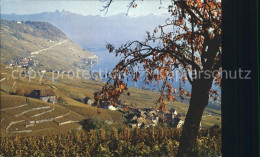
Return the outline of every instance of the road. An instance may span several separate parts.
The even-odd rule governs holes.
[[[52,48],[60,45],[64,43],[68,42],[68,38],[67,40],[64,40],[53,45],[47,48],[42,49],[34,52],[31,52],[31,55],[35,55],[39,54],[40,52],[48,50]],[[31,56],[31,57],[32,57],[33,56]]]

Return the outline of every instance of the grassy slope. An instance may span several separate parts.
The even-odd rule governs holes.
[[[30,82],[26,79],[14,80],[11,76],[10,69],[5,69],[5,66],[1,66],[1,73],[7,73],[0,76],[2,80],[3,77],[8,79],[1,82],[1,89],[7,92],[1,91],[1,100],[2,98],[1,106],[2,108],[16,106],[25,102],[25,97],[21,96],[9,95],[7,91],[16,92],[20,90],[24,94],[29,94],[32,90],[37,89],[48,89],[52,88],[56,93],[58,97],[62,97],[67,103],[58,105],[54,105],[49,103],[45,103],[39,100],[34,99],[30,99],[30,101],[39,103],[53,107],[59,108],[60,113],[56,111],[55,113],[63,114],[65,109],[67,111],[69,110],[74,113],[74,117],[77,116],[81,119],[92,117],[98,118],[104,120],[123,122],[122,114],[121,112],[102,109],[98,110],[102,113],[98,113],[96,107],[92,107],[82,103],[75,100],[78,99],[82,99],[87,96],[89,97],[93,97],[93,92],[99,91],[104,83],[85,80],[79,79],[68,79],[66,75],[64,75],[64,79],[58,79],[54,82],[47,79],[43,79],[42,82],[38,82],[39,78],[34,79]],[[127,102],[128,104],[135,103],[137,107],[149,107],[154,106],[155,100],[159,97],[159,93],[137,89],[129,88],[131,94],[130,96],[122,95],[120,99]],[[221,121],[220,112],[219,110],[211,109],[207,108],[204,114],[205,117],[211,113],[215,113],[217,115],[202,118],[202,125],[206,127],[210,127],[216,124],[220,125]],[[65,131],[69,129],[74,129],[79,127],[79,124],[71,124],[63,126],[57,126],[50,124],[46,124],[46,128],[41,128],[40,130],[33,132],[33,134],[50,133],[54,130],[58,128],[68,128],[63,130]],[[175,107],[179,113],[186,113],[188,108],[187,104],[180,102],[170,102],[167,104],[167,108]],[[15,117],[9,115],[5,112],[4,116],[8,116],[13,120]],[[46,74],[46,78],[50,78],[51,74]],[[14,82],[18,82],[11,88]],[[27,115],[27,119],[30,120],[29,115]],[[59,130],[59,133],[64,131]],[[35,111],[34,114],[39,113]],[[22,118],[26,119],[26,116]],[[3,129],[1,132],[3,133]]]
[[[33,130],[33,132],[44,134],[46,133],[46,130],[51,130],[54,128],[59,129],[61,126],[53,122],[47,122],[39,124],[37,124],[34,126],[26,129],[24,125],[29,124],[28,121],[40,120],[42,119],[53,118],[67,113],[70,112],[70,115],[67,116],[58,120],[61,122],[68,121],[68,119],[76,120],[80,120],[85,119],[85,117],[74,112],[68,109],[61,106],[55,105],[50,103],[46,103],[42,101],[35,99],[29,98],[29,104],[26,106],[20,108],[1,111],[1,121],[2,119],[1,128],[1,136],[4,136],[8,134],[6,134],[5,130],[9,124],[13,121],[25,120],[25,122],[13,125],[9,128],[9,131],[15,131],[15,128],[18,128],[18,132],[20,130]],[[9,107],[17,106],[25,103],[25,97],[21,96],[13,95],[1,95],[1,109],[5,109]],[[43,107],[50,106],[50,109],[44,109],[39,112],[32,111],[18,117],[14,116],[27,110],[34,108],[41,107]],[[67,124],[66,126],[62,126],[63,132],[65,132],[71,129],[72,128],[76,129],[74,128],[80,127],[80,124]],[[40,113],[44,111],[47,111],[54,108],[55,109],[54,111],[43,115],[38,117],[30,117],[38,113]],[[12,135],[14,133],[10,133],[7,135]]]
[[[99,91],[104,83],[85,80],[75,79],[67,79],[64,77],[65,79],[61,80],[57,80],[62,83],[57,84],[58,88],[60,92],[67,93],[67,96],[73,97],[77,99],[78,98],[84,98],[85,96],[92,97],[93,97],[93,92],[95,91]],[[127,104],[136,104],[135,107],[141,108],[146,107],[150,107],[155,105],[155,101],[159,98],[159,93],[155,92],[142,90],[133,88],[128,88],[131,93],[130,97],[125,94],[123,94],[120,98],[120,99],[127,102]],[[221,125],[221,111],[216,109],[206,108],[203,119],[202,120],[202,125],[203,125],[207,127],[213,126],[215,124]],[[189,105],[184,103],[175,101],[176,102],[168,102],[166,108],[170,109],[172,107],[176,109],[180,113],[186,113]],[[212,117],[207,115],[212,114]],[[71,86],[68,88],[69,84]],[[64,82],[66,82],[65,84],[64,86]]]

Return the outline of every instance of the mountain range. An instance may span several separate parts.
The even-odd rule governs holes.
[[[1,14],[1,18],[3,19],[21,21],[43,21],[48,22],[54,25],[63,31],[70,38],[81,46],[88,49],[92,50],[101,49],[105,48],[106,43],[111,43],[118,46],[127,42],[130,40],[144,40],[147,35],[145,31],[153,31],[156,26],[160,25],[165,24],[165,20],[170,17],[167,15],[159,15],[161,16],[150,14],[150,15],[134,17],[130,17],[124,14],[120,14],[111,16],[103,16],[105,17],[97,16],[92,16],[90,15],[86,16],[69,12],[70,11],[62,11],[50,12],[46,12],[34,14],[25,15],[9,14]]]

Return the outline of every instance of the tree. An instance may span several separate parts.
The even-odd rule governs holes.
[[[166,101],[175,101],[174,93],[178,92],[181,97],[187,92],[181,86],[179,91],[173,88],[174,78],[172,73],[176,70],[180,72],[183,84],[188,80],[192,87],[191,93],[187,94],[190,98],[190,105],[187,113],[185,122],[183,127],[177,156],[196,156],[194,149],[196,142],[202,116],[205,108],[208,103],[210,97],[216,98],[219,94],[215,91],[211,89],[213,83],[220,86],[221,78],[221,57],[222,53],[221,36],[221,1],[217,0],[176,0],[167,8],[172,17],[166,20],[166,24],[158,26],[152,33],[147,32],[147,38],[144,42],[136,41],[129,42],[116,49],[112,44],[106,45],[110,53],[115,52],[116,56],[122,56],[121,60],[113,70],[111,74],[107,74],[109,80],[102,90],[94,94],[96,105],[101,100],[111,101],[113,104],[119,97],[119,96],[127,90],[127,83],[124,83],[129,80],[136,81],[140,80],[140,72],[144,72],[143,77],[144,84],[150,84],[155,81],[160,85],[159,81],[163,82],[161,90],[161,95],[157,103],[160,103],[159,109],[165,110]],[[137,6],[134,0],[128,6],[135,8]],[[103,8],[108,10],[112,0],[109,0],[107,5]]]

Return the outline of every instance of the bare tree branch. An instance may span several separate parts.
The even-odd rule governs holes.
[[[99,0],[102,2],[107,2],[107,4],[102,7],[104,8],[99,11],[105,11],[106,10],[105,14],[107,14],[108,11],[111,4],[113,0]]]
[[[134,4],[136,0],[131,0],[133,1],[129,3],[126,15],[128,15],[128,13],[131,7],[133,7]]]

